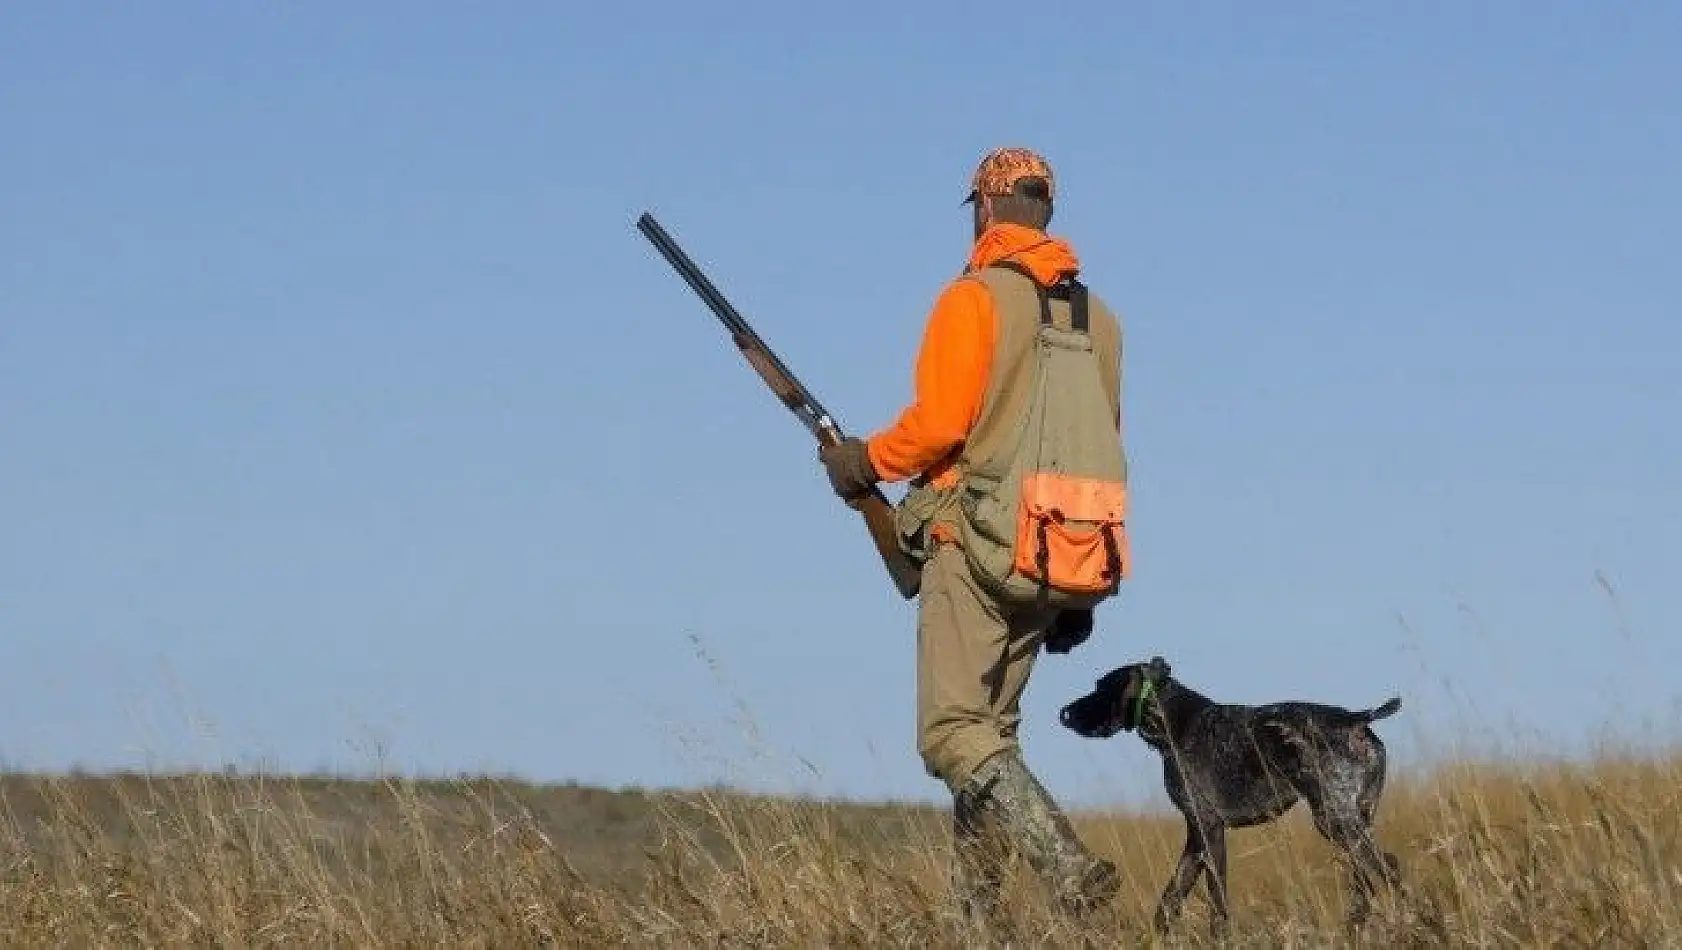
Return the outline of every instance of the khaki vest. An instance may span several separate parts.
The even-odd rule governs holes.
[[[996,322],[988,383],[977,422],[958,451],[954,466],[959,485],[954,488],[936,488],[920,478],[914,481],[899,509],[901,547],[914,559],[927,558],[937,540],[954,541],[962,534],[957,503],[967,473],[1010,443],[1030,396],[1036,336],[1042,319],[1040,298],[1031,279],[1019,272],[996,264],[961,277],[985,284],[993,300]],[[1097,294],[1087,290],[1088,331],[1111,415],[1119,428],[1122,406],[1122,329],[1120,320]],[[1052,326],[1071,330],[1071,305],[1066,299],[1048,298]]]

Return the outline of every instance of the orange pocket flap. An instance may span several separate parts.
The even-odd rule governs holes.
[[[1025,476],[1021,490],[1021,501],[1024,508],[1033,515],[1088,522],[1121,523],[1126,512],[1126,485],[1118,482],[1088,478],[1080,478],[1051,473],[1037,473]]]

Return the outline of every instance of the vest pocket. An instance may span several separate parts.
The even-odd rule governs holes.
[[[1019,498],[1013,567],[1019,575],[1059,591],[1081,594],[1102,594],[1114,591],[1128,571],[1129,548],[1125,522],[1126,492],[1124,483],[1050,473],[1033,473],[1023,479]]]
[[[934,545],[932,531],[938,518],[953,506],[955,491],[949,488],[937,488],[928,484],[913,484],[897,508],[895,523],[901,550],[916,563],[922,564],[932,557]]]

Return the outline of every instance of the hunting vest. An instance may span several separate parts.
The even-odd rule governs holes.
[[[1125,523],[1127,464],[1119,430],[1122,336],[1119,318],[1072,275],[1051,288],[1041,288],[1020,265],[1006,259],[964,277],[985,283],[995,306],[996,322],[989,376],[979,417],[953,461],[958,483],[940,487],[915,479],[898,512],[901,546],[913,559],[925,560],[936,543],[951,542],[964,549],[981,583],[1005,601],[1035,600],[1062,606],[1090,605],[1111,595],[1127,571],[1128,554]]]

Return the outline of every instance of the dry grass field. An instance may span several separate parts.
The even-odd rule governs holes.
[[[421,782],[202,774],[169,776],[6,776],[0,783],[0,944],[51,945],[660,946],[958,946],[947,906],[945,815],[931,807],[763,799],[720,791],[643,793],[477,779]],[[1682,947],[1682,756],[1524,769],[1466,766],[1396,777],[1379,819],[1380,840],[1402,860],[1410,891],[1353,938],[1340,926],[1345,899],[1342,872],[1299,811],[1272,827],[1232,833],[1232,946],[1333,946],[1598,947]],[[1152,814],[1081,814],[1076,823],[1098,849],[1118,859],[1127,879],[1118,902],[1079,931],[1052,915],[1025,876],[1011,883],[1011,920],[1025,945],[1152,945],[1148,915],[1180,846],[1178,818]],[[1208,944],[1201,889],[1169,945]]]

